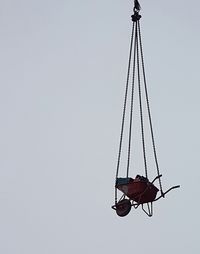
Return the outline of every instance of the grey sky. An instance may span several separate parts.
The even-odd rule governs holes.
[[[5,254],[75,254],[130,253],[134,252],[147,253],[199,253],[199,218],[200,210],[199,201],[199,131],[200,127],[199,112],[200,103],[199,98],[199,56],[200,34],[199,1],[153,1],[141,0],[142,10],[142,18],[141,22],[147,75],[158,154],[165,189],[175,184],[181,184],[181,189],[172,192],[164,199],[155,204],[154,218],[149,218],[140,210],[134,210],[125,218],[119,218],[110,207],[113,203],[113,188],[119,138],[122,106],[123,101],[131,27],[132,1],[118,1],[32,0],[0,0],[0,46],[1,50],[0,65],[1,72],[0,79],[0,201],[0,253]]]

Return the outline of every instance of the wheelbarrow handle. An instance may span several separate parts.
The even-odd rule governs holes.
[[[180,188],[180,185],[175,185],[177,186],[174,186],[169,189],[165,192],[161,194],[162,195],[153,201],[156,201],[160,199],[160,198],[165,196],[167,193],[173,189]]]

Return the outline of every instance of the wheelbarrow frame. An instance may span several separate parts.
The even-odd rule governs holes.
[[[167,191],[163,192],[161,190],[161,192],[160,196],[156,198],[157,192],[160,190],[155,187],[153,183],[161,177],[163,176],[161,175],[159,175],[155,177],[152,182],[149,182],[147,178],[146,187],[143,192],[142,192],[135,196],[126,195],[123,191],[122,188],[118,188],[117,184],[115,187],[119,190],[123,192],[123,194],[117,203],[117,200],[115,204],[115,205],[112,206],[113,209],[117,211],[118,207],[117,204],[124,199],[129,200],[132,208],[132,206],[136,209],[141,205],[143,211],[150,217],[153,215],[153,203],[163,197],[164,198],[167,193],[172,190],[181,186],[179,185],[177,185],[170,188]],[[145,202],[145,193],[147,193],[150,189],[151,188],[155,188],[153,191],[155,192],[148,202]],[[128,199],[125,198],[127,197]],[[146,204],[146,209],[145,207]],[[134,182],[133,183],[134,185]]]

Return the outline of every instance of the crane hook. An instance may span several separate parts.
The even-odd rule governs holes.
[[[139,12],[141,9],[141,7],[138,1],[139,0],[134,0],[134,9],[133,7],[134,14],[130,17],[132,17],[132,21],[134,22],[138,22],[136,21],[140,20],[141,16],[139,13]]]
[[[134,13],[137,12],[138,13],[141,9],[141,7],[138,1],[139,0],[134,0]]]

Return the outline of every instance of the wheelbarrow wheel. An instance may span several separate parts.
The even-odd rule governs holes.
[[[131,204],[130,200],[126,199],[124,199],[120,201],[116,204],[116,212],[118,216],[123,217],[127,215],[128,215],[129,211],[130,213],[131,208]]]

